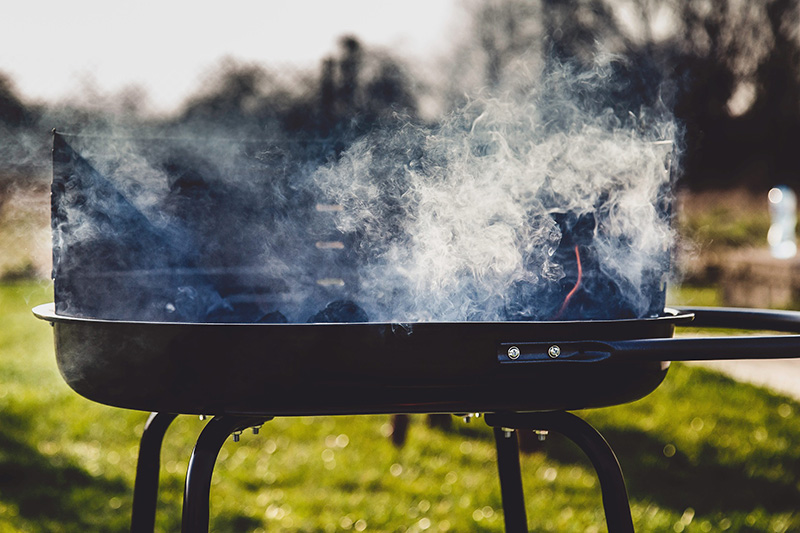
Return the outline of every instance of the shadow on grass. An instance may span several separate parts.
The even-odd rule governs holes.
[[[735,511],[747,511],[760,507],[771,513],[795,513],[800,499],[800,490],[794,480],[800,479],[800,458],[789,453],[776,458],[766,450],[756,447],[744,461],[733,462],[724,458],[721,450],[709,443],[700,443],[700,448],[693,459],[677,448],[671,457],[664,456],[665,447],[673,445],[649,432],[613,427],[597,427],[610,444],[621,464],[630,498],[654,502],[661,507],[671,509],[680,514],[689,506],[702,515]],[[526,430],[519,435],[521,449],[546,454],[549,460],[566,465],[578,464],[590,470],[595,471],[585,454],[573,443],[559,434],[552,433],[545,442],[539,442],[532,432]],[[493,441],[492,429],[481,422],[468,424],[455,423],[446,433],[466,440]],[[772,478],[753,470],[768,470],[785,474]],[[534,486],[525,490],[537,490]]]
[[[225,513],[214,518],[212,524],[211,530],[237,532],[252,531],[261,526],[262,524],[261,520],[241,514],[231,514]]]
[[[670,443],[660,440],[645,432],[623,430],[615,428],[603,428],[602,432],[614,450],[622,467],[630,497],[653,502],[662,507],[672,509],[679,513],[689,507],[701,514],[748,510],[761,507],[772,513],[796,512],[800,493],[795,483],[760,476],[748,474],[748,463],[722,464],[718,449],[704,443],[696,459],[691,459],[677,449],[672,457],[666,457],[662,451]],[[544,451],[551,460],[565,464],[581,464],[591,469],[590,462],[579,448],[560,435],[549,437]],[[779,467],[784,472],[792,472],[791,479],[800,479],[800,464],[796,461],[785,461]],[[752,457],[759,455],[757,450]]]
[[[16,506],[19,517],[38,525],[44,531],[127,531],[130,519],[117,509],[125,503],[130,506],[131,489],[124,480],[95,477],[70,460],[59,455],[49,456],[43,455],[25,438],[28,433],[27,419],[5,412],[0,412],[0,499],[7,505]]]

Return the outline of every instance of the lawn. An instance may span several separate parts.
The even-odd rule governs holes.
[[[423,416],[413,417],[406,445],[398,450],[388,440],[389,416],[286,418],[267,423],[257,437],[246,433],[238,444],[230,441],[223,448],[214,477],[211,502],[212,531],[503,531],[503,521],[491,431],[480,421],[468,424],[456,419],[451,430],[428,429]],[[602,431],[620,459],[627,480],[637,532],[778,531],[800,531],[800,439],[800,404],[696,367],[674,364],[663,386],[645,399],[628,405],[579,413]],[[74,394],[62,382],[55,365],[50,327],[32,317],[30,307],[51,300],[49,284],[23,282],[0,285],[0,370],[4,380],[0,398],[0,531],[64,532],[127,531],[138,439],[147,415],[97,405]],[[540,451],[524,456],[522,463],[531,531],[604,531],[599,487],[593,472],[577,447],[551,434]],[[181,489],[191,445],[204,424],[196,417],[180,417],[167,434],[163,455],[161,493],[157,526],[158,531],[179,531]],[[713,299],[713,294],[695,293],[676,296],[697,305]]]

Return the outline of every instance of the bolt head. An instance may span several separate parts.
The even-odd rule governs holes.
[[[554,359],[560,356],[561,354],[561,350],[559,346],[557,345],[553,345],[549,347],[548,352],[547,352],[549,357]]]
[[[520,357],[521,352],[519,348],[515,346],[511,346],[508,350],[507,354],[510,359],[514,360]]]

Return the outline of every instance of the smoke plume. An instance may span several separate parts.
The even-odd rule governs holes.
[[[358,234],[359,276],[361,284],[355,300],[366,304],[370,315],[392,320],[489,320],[566,318],[558,309],[576,282],[577,246],[585,267],[580,296],[565,315],[572,318],[611,318],[643,316],[659,311],[654,301],[661,299],[673,236],[668,217],[669,174],[666,164],[674,128],[669,118],[655,121],[642,110],[621,119],[610,110],[587,104],[575,95],[596,92],[605,81],[602,64],[597,70],[567,78],[568,69],[550,71],[539,84],[521,94],[475,99],[434,128],[407,126],[370,135],[357,141],[335,162],[316,171],[315,182],[343,208],[337,224],[341,232]]]
[[[603,104],[611,80],[610,62],[600,62],[593,71],[576,71],[567,67],[549,68],[535,82],[508,92],[474,96],[463,106],[432,126],[398,116],[363,134],[343,148],[334,138],[240,142],[197,139],[142,141],[57,137],[54,188],[56,308],[67,314],[188,321],[461,321],[587,319],[653,316],[663,309],[664,288],[673,236],[669,221],[670,183],[668,164],[675,128],[670,115],[660,107],[625,110]]]

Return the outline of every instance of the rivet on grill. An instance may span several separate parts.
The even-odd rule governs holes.
[[[548,352],[547,352],[549,357],[554,359],[560,356],[561,352],[561,348],[557,345],[553,345],[549,347]]]
[[[520,356],[521,352],[519,348],[515,346],[511,346],[508,350],[507,354],[510,359],[514,360],[518,358]]]
[[[547,436],[550,433],[546,430],[535,430],[534,432],[537,436],[539,441],[545,441]]]
[[[237,431],[233,433],[233,441],[235,442],[239,442],[240,440],[241,431]]]
[[[502,430],[504,433],[504,437],[507,438],[507,439],[512,437],[514,430],[509,428],[502,428]]]
[[[255,426],[251,428],[254,435],[258,435],[260,430],[260,426]]]

